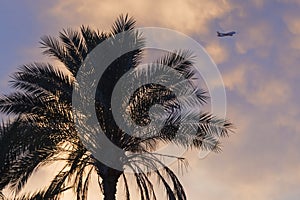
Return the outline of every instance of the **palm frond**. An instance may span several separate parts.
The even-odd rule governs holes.
[[[6,200],[6,198],[4,194],[0,191],[0,200]]]
[[[60,190],[54,191],[52,192],[54,193],[47,193],[47,191],[46,190],[42,190],[32,193],[21,195],[14,197],[14,200],[59,200],[59,194],[61,194],[66,191],[70,189],[70,187],[67,187]]]
[[[41,110],[44,106],[45,109],[45,105],[44,102],[54,100],[54,97],[49,96],[42,94],[35,96],[34,96],[20,92],[15,92],[15,93],[1,97],[0,98],[0,111],[9,115],[10,114],[16,114],[14,115],[29,113],[40,113],[43,111]]]
[[[103,32],[100,33],[98,30],[94,30],[88,26],[81,26],[80,29],[81,29],[81,33],[86,45],[87,51],[87,53],[91,52],[95,47],[109,37],[109,35]]]
[[[125,172],[124,174],[123,172],[122,177],[124,181],[125,189],[126,200],[130,200],[130,196],[129,187],[127,179],[125,175]]]
[[[94,169],[92,168],[91,168],[87,175],[85,180],[83,186],[81,194],[81,198],[82,200],[86,200],[87,198],[88,190],[90,182],[91,176],[92,173]]]
[[[43,36],[41,39],[40,44],[42,45],[42,49],[44,49],[43,54],[56,58],[56,59],[64,64],[64,65],[72,74],[76,76],[76,75],[75,71],[72,71],[74,67],[74,65],[77,66],[77,64],[71,56],[72,55],[69,55],[66,48],[63,43],[56,38],[49,36]]]
[[[67,66],[70,62],[70,58],[68,57],[67,56],[66,51],[62,43],[56,38],[49,36],[42,36],[41,39],[40,44],[43,46],[40,48],[44,49],[43,53],[48,56],[53,57],[60,61]]]
[[[57,69],[55,69],[52,65],[43,63],[32,63],[34,64],[25,65],[19,68],[19,71],[13,74],[11,82],[11,86],[17,89],[33,95],[38,95],[44,93],[47,95],[54,95],[63,99],[64,102],[71,98],[72,87],[74,78],[69,75],[67,75]]]
[[[132,30],[133,30],[134,27],[136,22],[131,16],[130,18],[128,14],[127,13],[124,17],[124,15],[120,15],[114,23],[112,27],[112,34],[114,34],[115,35],[125,31]]]
[[[74,30],[68,29],[61,32],[60,31],[60,36],[59,36],[66,50],[67,55],[72,59],[73,65],[71,66],[68,65],[68,69],[71,71],[74,76],[75,77],[83,61],[87,55],[87,48],[82,37],[81,32],[76,31]]]
[[[34,123],[18,118],[12,122],[1,125],[0,144],[4,149],[0,152],[0,156],[3,161],[0,166],[0,173],[1,177],[0,184],[0,188],[3,188],[9,184],[16,189],[17,193],[27,181],[31,174],[40,166],[49,159],[59,152],[61,152],[61,148],[58,148],[60,143],[68,140],[68,134],[57,134],[57,130],[44,129],[43,127],[37,126]]]
[[[187,79],[191,78],[195,73],[195,69],[193,65],[194,64],[193,61],[194,56],[191,51],[185,50],[176,50],[176,51],[169,53],[168,53],[157,61],[158,64],[162,64],[161,65],[170,67],[176,70],[180,73]]]

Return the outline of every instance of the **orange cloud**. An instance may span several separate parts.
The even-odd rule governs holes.
[[[229,55],[227,49],[222,45],[218,42],[211,42],[213,43],[209,43],[205,48],[208,53],[212,58],[216,64],[219,64],[224,62],[228,59]]]
[[[50,11],[41,14],[45,17],[49,17],[53,19],[57,19],[56,22],[60,23],[59,19],[63,19],[64,24],[65,23],[76,25],[87,24],[91,24],[97,27],[105,29],[109,28],[114,19],[121,13],[128,13],[138,19],[138,24],[141,26],[160,26],[175,29],[187,33],[204,33],[208,31],[207,23],[211,20],[220,17],[229,12],[230,12],[231,8],[230,4],[225,0],[210,1],[206,0],[202,0],[198,1],[192,0],[185,1],[175,0],[158,1],[154,2],[149,0],[140,1],[128,0],[121,1],[101,0],[103,1],[94,0],[80,1],[66,0],[57,2],[54,6],[50,8]]]
[[[300,17],[298,13],[287,13],[283,18],[289,31],[293,34],[299,35],[300,33]]]
[[[224,74],[223,77],[225,85],[228,89],[236,91],[240,95],[245,98],[245,100],[254,105],[259,106],[271,106],[286,103],[289,99],[291,95],[291,90],[288,83],[284,81],[274,77],[270,77],[269,75],[263,73],[259,67],[252,63],[245,63],[240,65],[234,69]]]
[[[238,53],[243,54],[247,53],[248,51],[253,49],[255,50],[257,54],[255,55],[262,57],[268,57],[271,46],[273,43],[272,28],[267,21],[262,21],[260,22],[249,22],[250,24],[240,33],[238,33],[238,39],[236,42],[236,49]]]

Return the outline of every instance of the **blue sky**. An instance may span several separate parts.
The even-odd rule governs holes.
[[[39,46],[39,38],[45,34],[56,35],[64,28],[71,27],[77,27],[83,24],[92,26],[102,30],[107,30],[119,14],[128,13],[136,19],[139,27],[154,26],[169,28],[185,33],[203,45],[217,65],[222,75],[226,89],[228,117],[237,126],[236,133],[227,139],[223,140],[223,152],[219,154],[211,154],[203,160],[198,159],[195,153],[187,153],[190,167],[187,173],[180,175],[189,197],[192,200],[201,198],[211,200],[229,200],[250,199],[263,200],[267,199],[284,200],[294,200],[299,199],[300,173],[300,119],[299,100],[300,70],[299,66],[300,58],[300,0],[251,0],[247,1],[231,0],[190,0],[186,1],[170,0],[153,2],[144,0],[140,1],[125,0],[121,2],[117,1],[99,0],[75,1],[67,0],[61,1],[55,0],[45,4],[46,1],[33,1],[1,0],[0,5],[0,22],[1,26],[0,37],[0,88],[2,93],[6,93],[9,89],[7,84],[10,74],[16,70],[18,66],[35,61],[48,61],[41,53]],[[234,30],[239,33],[231,38],[216,38],[216,30]],[[40,181],[40,177],[51,172],[44,170],[30,182],[30,186],[34,186],[36,181]]]

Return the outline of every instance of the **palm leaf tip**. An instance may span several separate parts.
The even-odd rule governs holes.
[[[112,27],[112,32],[113,34],[117,34],[126,31],[133,30],[135,26],[136,22],[134,18],[131,17],[130,18],[128,14],[122,15],[124,14],[121,14],[114,23]]]

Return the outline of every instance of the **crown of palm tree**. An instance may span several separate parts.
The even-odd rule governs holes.
[[[14,117],[9,121],[3,122],[0,128],[0,177],[0,191],[8,186],[14,190],[16,195],[13,199],[59,199],[65,190],[73,189],[77,196],[78,200],[87,199],[88,191],[91,177],[96,174],[98,178],[99,186],[104,195],[105,200],[115,199],[118,180],[122,177],[125,189],[126,199],[131,199],[127,173],[107,166],[95,158],[82,143],[75,126],[72,108],[72,94],[77,73],[81,65],[89,53],[99,44],[109,39],[116,43],[131,43],[138,48],[121,56],[108,66],[98,84],[95,101],[95,108],[99,123],[105,134],[115,145],[127,152],[143,152],[143,160],[138,160],[133,156],[124,154],[120,161],[120,165],[128,167],[135,171],[134,176],[140,195],[140,199],[156,199],[156,193],[150,176],[156,176],[165,188],[168,199],[186,199],[186,195],[181,184],[173,171],[162,163],[152,152],[159,142],[172,143],[188,148],[193,148],[220,151],[218,137],[226,137],[233,127],[231,123],[207,113],[196,110],[207,102],[207,94],[192,82],[196,78],[192,60],[192,54],[187,51],[176,51],[169,53],[143,69],[138,68],[142,57],[144,42],[144,38],[134,30],[135,21],[130,17],[121,15],[112,26],[112,30],[108,33],[98,31],[85,26],[80,27],[79,31],[69,30],[63,30],[57,38],[46,36],[42,38],[41,43],[44,49],[44,54],[55,58],[64,64],[66,69],[60,69],[46,63],[35,63],[23,66],[12,76],[11,85],[16,91],[0,98],[0,111]],[[156,71],[160,70],[161,66],[166,66],[180,73],[188,82],[177,84],[187,84],[190,89],[179,92],[180,96],[176,96],[171,86],[168,88],[159,84],[149,84],[143,85],[131,95],[125,90],[122,96],[124,102],[130,102],[125,108],[134,122],[139,125],[144,126],[150,123],[149,109],[156,104],[162,105],[168,113],[168,118],[157,113],[156,118],[161,119],[165,118],[164,127],[159,131],[154,133],[126,133],[117,126],[113,118],[110,101],[113,90],[119,79],[132,68],[135,79],[130,81],[138,81],[141,77],[154,76],[159,80],[167,79],[163,75],[157,76]],[[63,162],[64,166],[55,176],[48,187],[43,188],[39,191],[18,197],[18,194],[34,171],[40,167],[58,161]],[[114,41],[114,36],[129,31],[132,41]],[[142,166],[151,169],[150,173],[143,171]],[[181,134],[179,138],[176,134],[181,126]],[[190,117],[199,120],[189,122]],[[197,95],[193,100],[190,95]],[[103,147],[102,151],[110,151]],[[179,156],[177,160],[185,160]]]

